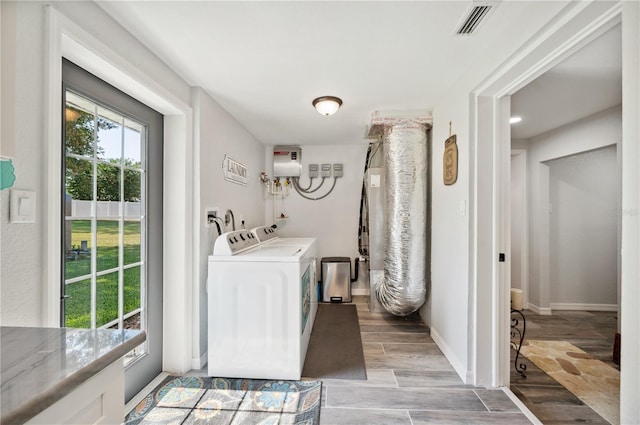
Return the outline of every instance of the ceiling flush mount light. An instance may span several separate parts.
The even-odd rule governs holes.
[[[510,124],[514,124],[518,123],[522,121],[522,117],[518,116],[512,116],[510,119]]]
[[[317,98],[312,101],[312,104],[320,114],[328,116],[334,114],[339,108],[342,104],[342,100],[340,98],[332,96],[323,96]]]

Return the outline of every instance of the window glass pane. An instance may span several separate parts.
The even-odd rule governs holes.
[[[124,269],[124,316],[126,317],[130,313],[141,309],[141,266]],[[125,329],[140,329],[140,311],[139,311],[125,319],[124,326]]]
[[[100,327],[118,318],[118,272],[109,273],[109,274],[97,277],[96,284],[96,327]]]
[[[119,221],[111,220],[97,220],[97,247],[96,256],[97,272],[98,272],[118,267],[119,260],[118,262],[119,255],[118,251],[119,241]]]
[[[141,216],[140,204],[141,196],[142,173],[138,171],[130,169],[124,169],[124,201],[135,204],[126,206],[125,217],[138,218]]]
[[[64,206],[65,280],[80,279],[83,281],[63,284],[66,297],[64,323],[68,326],[89,328],[94,317],[96,327],[118,327],[119,303],[123,306],[122,318],[125,329],[140,329],[145,320],[142,314],[145,269],[143,253],[143,208],[146,126],[73,92],[66,91],[65,120],[65,187]],[[119,282],[124,286],[119,294]],[[98,277],[98,273],[108,273]]]
[[[88,160],[79,159],[67,157],[65,162],[65,184],[66,194],[70,196],[72,200],[85,201],[91,201],[93,198],[93,163]],[[73,216],[91,216],[90,202],[84,202],[80,213],[73,214]],[[67,215],[72,215],[70,211]],[[78,205],[74,205],[76,208]]]
[[[116,166],[101,163],[97,165],[97,202],[96,206],[97,210],[97,217],[102,218],[116,218],[120,217],[120,203],[121,195],[120,178],[121,168]]]
[[[161,362],[161,327],[149,320],[148,309],[153,309],[153,317],[161,315],[161,304],[148,305],[148,295],[162,294],[162,282],[147,283],[149,258],[155,271],[162,270],[161,251],[153,250],[148,259],[150,235],[154,244],[162,242],[161,231],[147,229],[147,194],[151,193],[155,213],[161,200],[162,181],[148,181],[146,173],[151,162],[151,172],[162,169],[162,116],[124,96],[63,58],[62,69],[62,85],[65,98],[59,116],[62,125],[64,147],[61,191],[63,218],[59,231],[63,234],[63,262],[64,278],[61,287],[62,325],[102,328],[142,329],[147,332],[148,340],[125,355],[125,361],[130,360],[128,376],[138,375],[142,369],[157,369]],[[137,386],[137,377],[127,380],[128,393]],[[146,354],[150,354],[137,365],[132,364]],[[68,90],[79,90],[83,94],[79,95]],[[151,145],[148,139],[150,133],[154,138]]]
[[[122,124],[123,118],[112,111],[99,107],[98,110],[98,136],[97,140],[98,144],[97,153],[97,158],[112,161],[120,164],[122,155],[122,141],[123,129]]]
[[[65,111],[65,142],[66,152],[93,158],[94,150],[94,139],[95,135],[94,128],[94,106],[90,101],[67,91],[67,101]]]
[[[141,221],[124,221],[124,265],[141,262]]]
[[[124,145],[124,153],[125,165],[141,168],[141,157],[142,135],[143,128],[140,124],[125,118]]]
[[[65,302],[65,326],[75,328],[91,328],[91,280],[87,279],[77,282],[66,284],[65,289],[65,294],[68,297]]]
[[[71,220],[66,223],[70,232],[70,236],[65,235],[65,244],[68,239],[70,242],[69,247],[66,252],[65,261],[65,279],[69,279],[86,275],[91,273],[91,220]]]

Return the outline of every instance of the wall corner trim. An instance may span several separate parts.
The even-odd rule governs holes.
[[[449,347],[444,340],[439,334],[435,328],[431,327],[430,334],[432,338],[436,344],[440,349],[451,364],[456,372],[464,382],[466,384],[473,383],[475,377],[472,371],[468,371],[466,367],[457,357],[454,350]]]

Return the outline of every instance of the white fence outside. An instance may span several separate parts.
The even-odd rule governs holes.
[[[113,218],[115,219],[120,218],[120,205],[123,204],[124,214],[124,219],[140,219],[141,215],[141,202],[99,201],[95,203],[97,209],[96,214],[97,218],[102,218],[106,219]],[[71,218],[88,218],[93,216],[93,201],[75,200],[71,200]]]

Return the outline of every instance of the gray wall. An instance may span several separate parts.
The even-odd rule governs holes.
[[[200,193],[196,200],[196,234],[198,251],[195,255],[198,272],[198,286],[194,292],[194,330],[192,367],[197,368],[204,366],[207,349],[208,303],[206,288],[208,257],[212,252],[214,239],[218,236],[215,227],[206,226],[206,210],[212,207],[218,207],[222,215],[229,209],[233,211],[237,230],[243,218],[247,229],[263,225],[265,203],[263,189],[258,178],[266,160],[264,146],[211,98],[205,91],[196,87],[192,91],[192,100],[194,107],[194,135],[199,169],[196,175],[196,190]],[[225,154],[242,163],[247,167],[247,186],[239,185],[225,180],[222,166]],[[226,230],[232,230],[230,225]]]
[[[586,178],[599,180],[598,187],[606,181],[620,178],[620,171],[616,160],[614,170],[610,164],[601,169],[584,167],[575,167],[577,161],[585,161],[586,157],[576,156],[620,143],[621,139],[621,107],[617,106],[531,139],[527,148],[527,184],[529,217],[527,222],[529,239],[529,284],[528,299],[530,307],[544,314],[550,313],[551,303],[557,301],[552,296],[553,286],[551,278],[552,269],[557,273],[561,272],[551,252],[552,237],[556,238],[551,229],[551,220],[558,217],[549,212],[555,210],[551,200],[552,190],[556,191],[556,198],[568,192],[563,188],[558,192],[557,183],[551,184],[551,169],[555,160],[572,162],[574,171]],[[584,304],[578,296],[569,302],[566,296],[572,291],[566,291],[562,303]],[[606,305],[617,304],[615,300],[610,302],[605,300],[597,303]],[[616,238],[617,231],[614,227],[610,237]],[[599,206],[602,210],[610,208],[608,203],[606,207]],[[597,262],[595,258],[589,257],[588,261]],[[619,183],[615,194],[619,197]],[[575,156],[582,159],[567,159]],[[593,161],[601,156],[592,156]],[[615,267],[613,277],[617,279]],[[611,208],[616,209],[615,202]],[[579,211],[581,217],[585,214]],[[560,295],[554,291],[554,296]],[[553,226],[563,225],[557,223]]]
[[[572,304],[617,305],[617,203],[620,189],[618,180],[616,146],[611,146],[558,159],[548,162],[550,173],[550,198],[552,207],[550,215],[550,301],[552,309],[562,309],[563,304]]]

